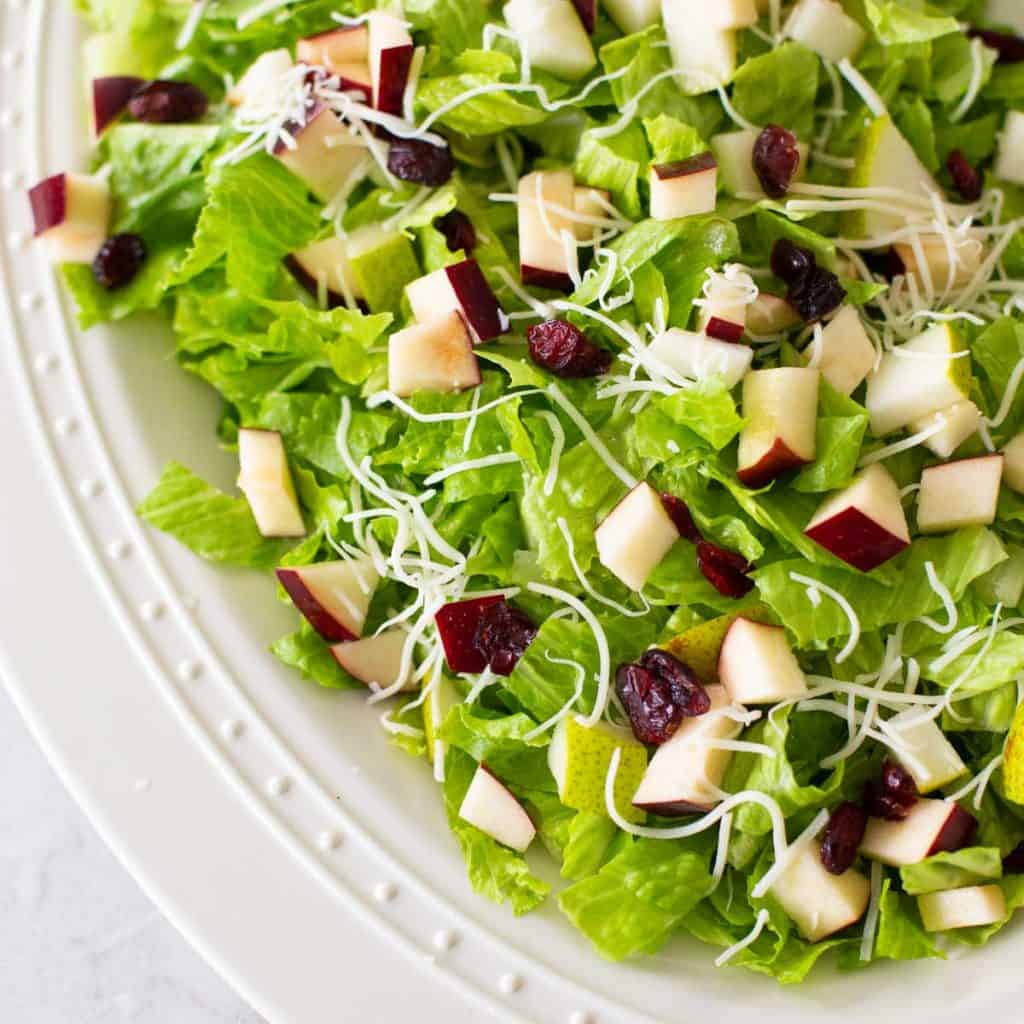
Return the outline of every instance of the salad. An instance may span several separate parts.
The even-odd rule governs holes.
[[[264,570],[297,619],[272,652],[313,684],[333,689],[432,774],[473,888],[521,915],[550,899],[607,959],[654,953],[680,933],[713,946],[715,960],[799,983],[825,954],[849,971],[878,960],[941,957],[955,944],[982,945],[1024,904],[1024,616],[1024,10],[1016,0],[627,0],[405,0],[400,7],[359,0],[78,0],[93,31],[84,45],[95,154],[89,173],[56,173],[29,192],[37,233],[59,265],[84,328],[158,309],[172,324],[178,363],[221,393],[218,441],[239,454],[239,494],[220,492],[178,461],[167,466],[138,514],[212,562]]]

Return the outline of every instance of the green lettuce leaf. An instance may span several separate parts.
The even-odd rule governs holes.
[[[903,889],[909,895],[917,895],[981,884],[1003,878],[1002,855],[998,848],[984,847],[971,847],[950,853],[939,853],[916,864],[900,867],[900,877]]]

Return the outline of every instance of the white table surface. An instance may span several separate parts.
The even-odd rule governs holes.
[[[0,1020],[12,1024],[259,1024],[264,1020],[248,1007],[165,920],[101,840],[53,772],[10,701],[0,689],[0,903]]]

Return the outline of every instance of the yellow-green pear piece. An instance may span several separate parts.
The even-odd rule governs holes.
[[[771,622],[770,610],[763,604],[754,604],[738,612],[717,617],[690,627],[664,645],[665,649],[695,672],[703,684],[718,683],[718,659],[725,635],[733,621],[741,614],[745,617],[757,621]]]
[[[1007,798],[1017,803],[1024,804],[1024,703],[1021,703],[1018,707],[1009,731],[1004,750],[1003,774],[1004,792]]]

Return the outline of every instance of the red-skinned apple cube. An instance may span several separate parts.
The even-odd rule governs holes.
[[[866,332],[857,309],[852,306],[844,306],[834,318],[823,328],[819,340],[811,343],[805,351],[831,386],[842,394],[848,396],[865,380],[874,367],[878,355]]]
[[[369,558],[344,561],[332,561],[303,566],[277,568],[276,573],[278,580],[287,592],[298,609],[325,640],[334,643],[358,639],[361,635],[367,612],[380,576]]]
[[[290,52],[284,47],[261,54],[246,71],[236,84],[227,94],[227,102],[231,105],[271,103],[281,90],[281,78],[294,67]]]
[[[737,476],[744,485],[753,488],[763,487],[788,470],[813,462],[816,456],[816,427],[820,375],[817,369],[781,367],[750,372],[743,379],[743,412],[746,422],[739,439]]]
[[[807,689],[806,679],[790,646],[783,627],[759,622],[739,615],[730,625],[723,640],[718,662],[718,676],[733,701],[744,705],[775,703],[804,695]]]
[[[377,635],[335,644],[331,648],[331,652],[340,666],[354,678],[375,689],[387,689],[396,684],[401,677],[402,656],[407,634],[399,629],[391,629]],[[402,690],[414,689],[417,685],[412,678],[412,673],[408,672]]]
[[[748,345],[729,342],[677,328],[670,328],[657,336],[648,346],[648,351],[657,361],[681,376],[699,381],[714,378],[720,379],[727,388],[732,388],[749,372],[753,357],[753,349]]]
[[[478,385],[481,380],[479,365],[473,350],[473,339],[464,320],[458,312],[452,312],[425,323],[413,325],[392,335],[388,347],[388,386],[393,393],[407,398],[418,390],[445,393],[454,392]]]
[[[594,537],[600,562],[630,589],[640,591],[651,573],[662,560],[679,537],[678,531],[665,509],[660,494],[644,481],[634,487],[609,513],[595,531]]]
[[[649,175],[650,193],[650,214],[653,219],[663,221],[694,215],[713,212],[717,202],[717,163],[711,153],[707,152],[688,159],[666,164],[652,165]]]
[[[92,98],[93,132],[95,137],[102,135],[106,128],[124,112],[130,99],[139,88],[145,84],[145,80],[134,76],[108,76],[92,79]]]
[[[710,337],[729,342],[739,342],[743,335],[746,323],[748,305],[740,287],[729,280],[719,277],[712,281],[698,313],[697,330],[705,333]]]
[[[575,210],[575,185],[571,169],[532,172],[520,179],[518,190],[518,232],[522,283],[568,292],[573,290],[573,275],[578,272],[575,224],[565,213]]]
[[[52,176],[40,182],[28,191],[34,220],[35,238],[45,238],[52,262],[92,262],[108,234],[111,209],[111,196],[106,181],[91,176],[66,173]]]
[[[952,852],[971,844],[977,829],[977,820],[955,802],[938,799],[920,799],[913,806],[903,820],[890,821],[877,818],[869,818],[860,852],[866,857],[894,867],[915,864],[939,852]]]
[[[369,34],[369,62],[372,81],[373,103],[376,109],[394,115],[402,115],[404,94],[408,81],[414,54],[413,42],[404,22],[392,15],[382,11],[375,11],[368,16]]]
[[[586,31],[591,34],[594,32],[597,20],[597,0],[572,0],[574,6]]]
[[[942,891],[919,895],[916,900],[924,928],[930,932],[939,932],[969,927],[981,927],[1005,921],[1009,914],[1002,888],[995,884],[989,884]]]
[[[372,96],[372,77],[368,64],[352,63],[338,65],[332,69],[339,80],[339,90],[344,92],[357,94],[357,98],[366,103],[370,103]]]
[[[452,672],[460,674],[473,674],[482,672],[487,666],[487,658],[476,646],[475,639],[478,626],[486,609],[496,604],[506,602],[500,594],[454,602],[445,605],[435,614],[435,622],[443,645],[448,666]]]
[[[897,483],[880,463],[875,463],[859,474],[849,486],[826,499],[814,515],[805,530],[806,535],[839,558],[863,572],[871,571],[901,552],[910,545],[910,537]]]
[[[529,816],[515,796],[481,763],[477,768],[459,810],[459,816],[498,842],[519,852],[525,851],[534,838],[536,830]]]
[[[369,57],[369,30],[366,24],[352,26],[342,26],[314,36],[298,40],[296,47],[296,59],[305,64],[323,66],[335,72],[342,65],[361,64],[368,65]]]
[[[475,260],[467,259],[438,270],[409,284],[405,289],[414,315],[420,322],[426,322],[456,311],[461,312],[477,343],[490,341],[503,333],[501,310],[495,295]]]
[[[250,428],[241,428],[238,433],[239,469],[238,486],[245,495],[260,533],[265,537],[303,537],[306,532],[280,432]]]
[[[290,134],[295,143],[293,147],[282,140],[275,148],[274,154],[283,164],[305,183],[311,192],[323,202],[330,202],[350,180],[352,176],[365,161],[366,149],[356,135],[325,105],[317,105],[308,114],[305,124],[290,126]]]
[[[976,458],[960,460],[929,467],[923,471],[918,495],[917,526],[922,533],[940,533],[965,527],[991,524],[995,518],[1003,467],[1003,455],[990,455]]]

